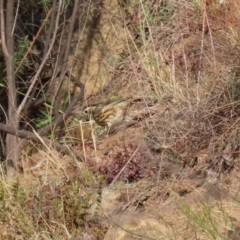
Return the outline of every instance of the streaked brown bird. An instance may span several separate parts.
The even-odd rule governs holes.
[[[121,124],[124,119],[129,102],[123,99],[121,99],[109,103],[107,104],[101,104],[94,106],[90,106],[84,109],[84,113],[93,118],[96,122],[97,123],[102,126],[107,126],[108,132],[108,133],[112,131],[113,129]]]

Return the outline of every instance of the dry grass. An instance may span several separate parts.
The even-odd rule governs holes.
[[[57,152],[48,148],[34,154],[23,162],[21,167],[24,171],[15,181],[9,182],[2,178],[1,183],[1,222],[5,224],[1,226],[1,239],[49,239],[52,237],[60,239],[83,239],[82,229],[86,229],[85,234],[89,234],[87,228],[93,227],[95,230],[89,233],[95,239],[99,239],[103,236],[104,230],[98,227],[94,227],[96,221],[88,211],[98,211],[96,210],[91,210],[91,204],[98,202],[99,191],[101,192],[101,180],[100,175],[94,174],[87,170],[83,163],[80,164],[70,157],[66,156],[62,156]],[[94,197],[96,201],[90,200]],[[11,228],[11,231],[6,230]]]
[[[87,235],[94,239],[103,239],[106,229],[99,223],[98,208],[92,203],[101,202],[101,189],[115,181],[133,182],[149,177],[155,186],[141,204],[159,206],[175,194],[181,197],[185,197],[203,187],[210,185],[238,192],[240,141],[239,122],[240,100],[239,69],[240,7],[237,0],[219,2],[214,0],[168,1],[143,2],[141,0],[135,5],[127,6],[130,19],[125,28],[126,51],[122,53],[122,60],[116,68],[114,79],[104,93],[105,100],[117,95],[130,99],[140,99],[140,103],[135,103],[129,110],[129,117],[131,113],[137,120],[138,113],[143,113],[134,126],[120,131],[108,138],[98,136],[92,124],[87,128],[84,124],[77,127],[82,131],[73,137],[79,139],[75,148],[85,156],[86,162],[80,163],[68,156],[63,156],[46,146],[31,156],[25,156],[21,167],[23,171],[15,182],[9,183],[4,178],[3,169],[0,183],[1,239],[87,239]],[[185,205],[180,204],[181,219],[177,219],[178,213],[173,213],[173,234],[164,239],[236,239],[240,220],[236,213],[239,207],[237,194],[220,200],[215,197],[216,202],[206,201],[193,206],[188,200]],[[203,180],[192,187],[186,185],[186,178],[190,181]],[[169,110],[165,113],[159,110],[163,106]],[[97,164],[89,163],[87,159],[96,160]],[[91,213],[96,210],[96,219]],[[227,208],[231,202],[232,209]],[[102,98],[99,93],[98,99]],[[170,167],[166,168],[167,163]]]

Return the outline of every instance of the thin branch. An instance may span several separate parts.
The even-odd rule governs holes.
[[[53,108],[55,117],[58,117],[59,115],[58,110],[59,112],[60,99],[61,95],[60,92],[62,88],[63,82],[63,78],[65,74],[66,70],[67,60],[69,56],[69,52],[72,38],[74,27],[75,22],[76,20],[78,8],[79,2],[79,0],[75,0],[74,2],[74,6],[73,10],[72,17],[69,28],[67,40],[64,45],[62,52],[61,50],[62,54],[64,51],[64,56],[62,62],[62,68],[60,76],[61,76],[59,80],[60,82],[58,89],[58,90],[55,95],[54,110]],[[61,59],[60,60],[61,62]]]
[[[0,130],[7,133],[20,138],[31,140],[38,143],[42,143],[43,142],[49,146],[52,145],[54,148],[63,153],[70,154],[72,154],[81,160],[85,159],[84,158],[83,156],[79,154],[74,152],[70,147],[68,148],[64,146],[50,140],[46,138],[41,137],[38,135],[34,133],[28,131],[22,130],[18,130],[18,131],[13,127],[0,123]]]
[[[49,46],[50,40],[51,35],[54,29],[55,18],[56,14],[57,6],[57,0],[53,0],[52,9],[51,8],[52,12],[50,22],[50,24],[47,35],[45,42],[44,46],[45,45],[43,52],[43,56],[44,58],[46,54]]]
[[[85,85],[83,83],[79,82],[78,83],[81,87],[81,93],[75,97],[74,97],[72,101],[68,106],[66,110],[65,110],[63,114],[59,115],[55,120],[41,129],[38,133],[41,135],[43,135],[47,133],[55,128],[60,124],[69,116],[72,111],[73,107],[81,100],[84,98],[85,94]]]
[[[59,21],[60,15],[60,11],[62,3],[62,0],[60,0],[59,3],[58,8],[58,12],[56,21],[55,30],[54,32],[52,41],[48,51],[46,55],[42,61],[41,65],[40,65],[38,70],[34,77],[33,76],[32,82],[24,98],[19,106],[17,110],[18,114],[20,114],[21,113],[32,90],[35,85],[42,70],[49,56],[55,42],[58,28]]]
[[[12,36],[14,33],[14,31],[16,24],[18,13],[19,12],[20,0],[18,0],[16,11],[14,22],[12,32]]]
[[[125,169],[126,167],[130,162],[136,154],[137,153],[139,149],[142,144],[142,142],[141,142],[133,153],[132,155],[126,163],[121,170],[114,179],[109,186],[110,188],[119,177]]]
[[[1,17],[0,15],[1,25],[1,36],[2,44],[2,48],[4,55],[6,58],[9,57],[9,54],[6,43],[5,28],[4,12],[3,7],[3,0],[0,0],[0,13]]]
[[[34,44],[38,38],[42,30],[46,23],[48,18],[50,17],[52,10],[51,8],[44,20],[38,31],[36,35],[33,39],[33,40],[30,45],[27,51],[21,60],[21,61],[15,71],[15,75],[18,72],[24,61],[28,55],[31,51],[32,48]]]
[[[69,105],[65,111],[65,112],[60,115],[52,122],[45,126],[39,131],[38,132],[39,135],[42,136],[46,135],[47,133],[55,128],[60,125],[63,121],[67,119],[67,118],[71,113],[73,108],[78,102],[84,98],[85,94],[85,85],[79,81],[78,81],[76,85],[80,87],[81,91],[81,93],[73,98],[72,102]],[[21,148],[22,148],[27,145],[28,141],[27,139],[21,141]]]

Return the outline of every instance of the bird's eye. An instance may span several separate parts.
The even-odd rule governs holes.
[[[85,115],[88,115],[92,114],[93,108],[91,107],[86,107],[83,112]]]
[[[86,116],[89,112],[88,108],[85,108],[87,109],[83,109],[85,110],[83,111]]]

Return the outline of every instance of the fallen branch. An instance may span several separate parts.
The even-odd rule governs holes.
[[[52,145],[53,147],[54,148],[60,152],[66,154],[73,154],[78,160],[83,161],[84,159],[84,157],[80,154],[74,152],[70,147],[66,147],[57,143],[54,142],[44,137],[41,137],[37,134],[33,133],[29,131],[24,130],[20,130],[16,131],[16,129],[7,125],[0,123],[0,130],[7,133],[26,140],[31,140],[38,143],[43,143],[49,146]]]

